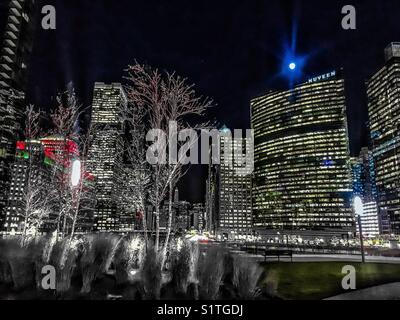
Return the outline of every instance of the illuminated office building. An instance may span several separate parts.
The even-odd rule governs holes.
[[[24,92],[26,89],[28,65],[33,45],[33,33],[34,25],[33,21],[35,12],[35,0],[8,0],[8,16],[3,34],[2,43],[2,47],[0,59],[0,88],[10,88]]]
[[[251,147],[247,142],[246,139],[242,139],[231,137],[230,130],[225,127],[220,130],[220,163],[217,168],[218,176],[218,192],[219,196],[218,203],[217,226],[219,234],[223,234],[229,238],[242,235],[240,236],[250,235],[252,230],[251,193],[251,174],[247,173],[243,165],[239,163],[235,156],[235,150],[241,150],[241,154],[248,154]]]
[[[351,180],[344,85],[344,81],[335,71],[324,76],[316,77],[287,91],[275,91],[251,100],[251,117],[255,143],[254,158],[254,173],[252,195],[254,228],[260,233],[269,232],[305,233],[326,235],[331,234],[345,235],[355,231],[355,223],[351,203]]]
[[[10,170],[15,154],[15,145],[21,134],[21,120],[22,114],[25,108],[24,101],[27,79],[27,74],[30,56],[32,51],[34,22],[35,12],[35,0],[9,0],[1,4],[7,12],[4,23],[0,24],[0,33],[1,39],[0,46],[0,225],[4,223],[4,210],[7,200],[7,194],[10,187],[11,174]]]
[[[386,63],[380,70],[371,77],[367,84],[369,122],[370,127],[374,161],[376,166],[376,180],[378,195],[378,205],[381,216],[388,216],[390,224],[390,232],[396,234],[400,234],[400,123],[400,43],[392,43],[385,50]]]
[[[120,83],[109,84],[99,83],[95,83],[93,97],[91,122],[94,128],[95,135],[89,150],[88,169],[94,175],[96,182],[96,197],[97,203],[94,215],[94,230],[99,231],[106,231],[119,230],[121,222],[117,202],[119,200],[116,179],[117,181],[117,172],[123,159],[122,156],[123,146],[120,137],[123,133],[123,129],[122,124],[119,118],[119,112],[121,105],[127,103],[126,95]]]
[[[198,231],[202,231],[204,227],[205,208],[203,203],[194,203],[191,208],[190,210],[190,214],[192,221],[191,225],[193,229],[197,230]]]
[[[387,216],[380,215],[378,211],[377,201],[378,197],[375,179],[376,173],[374,160],[372,151],[365,147],[361,149],[359,156],[351,159],[353,185],[353,199],[358,196],[362,201],[364,209],[364,214],[361,216],[363,232],[366,236],[371,237],[381,234],[389,233],[389,224]]]
[[[11,166],[11,170],[10,189],[8,193],[8,199],[5,211],[5,219],[3,230],[9,233],[17,233],[22,231],[24,226],[24,213],[29,194],[32,196],[31,203],[37,202],[38,207],[32,209],[37,210],[43,210],[42,204],[46,199],[48,206],[53,209],[41,217],[40,221],[28,221],[30,225],[35,227],[38,232],[51,232],[57,229],[58,212],[63,209],[62,196],[56,193],[50,194],[49,188],[56,188],[57,192],[61,190],[65,196],[63,189],[70,189],[70,173],[73,160],[79,158],[79,152],[77,143],[59,136],[49,136],[41,139],[22,141],[17,141],[15,158]],[[89,231],[92,227],[92,214],[89,209],[81,209],[80,214],[76,223],[76,231]],[[91,187],[92,179],[91,173],[83,172],[82,175],[86,196],[81,200],[81,205],[89,208],[88,203],[91,199],[88,195]],[[36,197],[41,197],[40,203],[37,201]]]
[[[48,181],[50,172],[48,166],[45,161],[44,149],[42,143],[38,140],[31,140],[29,141],[18,141],[17,144],[15,159],[11,166],[11,170],[10,189],[8,193],[8,198],[7,205],[5,209],[5,218],[3,230],[13,234],[21,233],[24,228],[25,220],[25,213],[28,201],[30,205],[29,211],[41,210],[39,200],[42,195],[41,193],[45,191],[44,186]],[[38,230],[43,226],[40,224],[36,224],[40,221],[27,221],[28,225],[34,227]],[[30,217],[35,216],[31,212]]]
[[[363,203],[363,212],[360,218],[363,237],[371,238],[379,236],[381,233],[380,220],[379,220],[377,203],[374,201],[368,202]],[[359,233],[358,220],[356,218],[357,229],[357,235]]]
[[[353,182],[353,196],[359,196],[365,201],[373,201],[377,199],[377,192],[375,178],[375,166],[372,151],[365,147],[361,149],[359,156],[351,159]]]
[[[219,205],[218,174],[218,166],[214,164],[211,164],[211,160],[208,166],[208,171],[206,183],[205,200],[205,209],[204,226],[204,230],[213,234],[215,233],[217,225],[217,221]]]

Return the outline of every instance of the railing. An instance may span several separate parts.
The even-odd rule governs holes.
[[[337,254],[356,255],[360,255],[360,247],[356,246],[348,246],[310,245],[291,244],[273,243],[249,243],[235,244],[231,243],[228,247],[236,247],[237,249],[258,255],[259,254],[264,254],[265,250],[289,250],[296,254]]]

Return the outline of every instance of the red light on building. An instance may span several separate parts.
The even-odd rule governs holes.
[[[44,147],[45,156],[50,159],[54,161],[56,164],[61,165],[65,168],[69,168],[72,163],[72,159],[79,156],[79,151],[77,143],[71,140],[65,139],[61,137],[53,136],[55,137],[49,137],[41,139],[41,141]]]
[[[137,210],[136,213],[136,219],[138,220],[142,220],[144,216],[143,212],[141,210]]]
[[[88,172],[84,172],[83,175],[85,180],[93,181],[95,179],[94,175]]]
[[[25,150],[26,145],[24,141],[17,141],[16,146],[17,149],[20,150]]]

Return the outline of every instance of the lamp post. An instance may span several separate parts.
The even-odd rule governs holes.
[[[364,247],[362,230],[361,217],[361,216],[364,212],[364,209],[362,199],[358,196],[357,195],[354,199],[354,207],[357,218],[358,226],[359,230],[360,244],[361,249],[362,263],[365,263],[365,258]]]

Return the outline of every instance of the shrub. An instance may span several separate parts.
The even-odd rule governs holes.
[[[10,251],[12,252],[18,243],[15,241],[5,239],[1,239],[0,242],[0,283],[4,284],[9,285],[13,284],[12,272],[9,260],[10,255]]]
[[[170,255],[170,261],[171,283],[174,291],[178,294],[187,294],[187,288],[189,283],[191,272],[191,244],[186,242],[179,251],[177,250],[172,251]]]
[[[257,289],[257,285],[263,270],[257,263],[244,258],[239,256],[234,258],[233,269],[233,284],[236,290],[237,295],[239,299],[249,300],[255,298],[260,293]]]
[[[8,261],[11,273],[13,285],[16,290],[26,288],[34,285],[34,272],[33,253],[35,249],[35,244],[30,244],[29,247],[21,247],[17,240],[8,240],[6,244],[7,248],[5,254],[6,260]]]
[[[159,299],[160,295],[162,279],[162,269],[161,271],[162,258],[161,254],[152,246],[149,246],[146,252],[141,273],[141,279],[143,287],[144,295],[144,299]]]
[[[56,289],[57,293],[63,294],[70,290],[71,285],[71,281],[73,274],[76,269],[77,265],[77,259],[79,251],[79,241],[75,239],[71,244],[68,251],[65,251],[65,246],[69,245],[69,239],[65,238],[55,244],[51,253],[49,264],[54,266],[56,269]],[[65,253],[66,255],[62,266],[61,263],[61,256]]]
[[[91,285],[93,281],[103,273],[107,271],[110,266],[120,239],[112,234],[96,234],[87,236],[86,236],[83,243],[83,248],[82,257],[80,261],[80,265],[82,276],[82,284],[81,293],[89,293],[91,290]]]
[[[128,282],[129,278],[131,277],[129,273],[131,270],[136,269],[137,270],[141,268],[143,262],[145,249],[144,246],[144,241],[139,237],[131,237],[133,238],[123,240],[118,247],[116,251],[113,259],[116,273],[115,274],[117,284],[122,284]]]
[[[207,252],[202,254],[199,259],[198,277],[199,281],[199,293],[200,299],[211,300],[217,299],[224,274],[224,259],[226,251],[223,247],[210,247]]]

